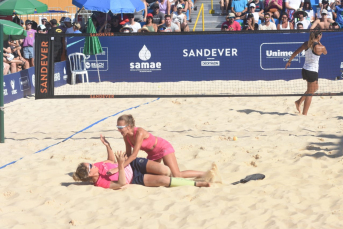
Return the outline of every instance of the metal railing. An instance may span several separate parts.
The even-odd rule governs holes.
[[[204,12],[204,5],[202,2],[200,9],[195,23],[193,28],[193,32],[195,31],[200,15],[202,12],[202,31],[205,31]],[[213,0],[212,1],[213,3]]]

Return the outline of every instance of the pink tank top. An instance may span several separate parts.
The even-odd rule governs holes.
[[[143,141],[140,149],[144,151],[151,151],[151,150],[153,147],[155,143],[156,139],[151,133],[149,133],[149,137],[147,139],[143,139]],[[136,139],[136,133],[138,128],[136,126],[134,129],[134,139]],[[129,143],[132,146],[130,147],[134,147],[134,146],[130,141],[128,136],[127,135],[127,139]]]
[[[165,14],[166,14],[167,8],[167,1],[169,0],[165,0],[163,5],[162,3],[161,5],[161,0],[159,0],[159,11]]]
[[[99,177],[97,181],[96,181],[94,185],[97,186],[105,188],[109,188],[110,186],[111,181],[118,181],[119,175],[119,173],[118,172],[110,176],[106,174],[108,170],[119,167],[118,166],[118,164],[109,163],[101,162],[97,162],[99,163],[94,163],[94,167],[95,166],[98,168],[99,172]],[[124,168],[126,180],[126,183],[129,184],[131,183],[133,176],[133,171],[130,165],[130,164]]]

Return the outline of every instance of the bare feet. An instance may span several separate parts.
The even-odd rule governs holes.
[[[210,187],[210,183],[206,182],[198,182],[200,181],[196,182],[196,186],[199,187]]]
[[[219,173],[218,168],[216,164],[217,163],[212,163],[211,169],[206,172],[204,176],[201,180],[208,182],[217,183],[222,183],[221,177]]]
[[[300,108],[300,102],[298,99],[296,102],[295,100],[296,109],[297,109],[299,113],[301,113]]]

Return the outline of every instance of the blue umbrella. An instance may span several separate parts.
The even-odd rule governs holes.
[[[80,8],[84,7],[87,10],[98,11],[102,12],[107,13],[110,11],[114,14],[133,13],[136,11],[139,11],[145,9],[144,3],[140,0],[105,0],[107,1],[99,0],[72,0],[72,4]]]

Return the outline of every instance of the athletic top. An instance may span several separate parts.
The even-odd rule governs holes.
[[[280,30],[290,30],[290,26],[288,21],[287,23],[287,27],[285,28],[282,27],[282,24],[280,24]]]
[[[101,162],[97,162],[99,163],[94,163],[94,167],[95,166],[98,168],[99,172],[99,177],[97,181],[96,181],[94,185],[97,186],[105,188],[109,188],[110,186],[111,181],[118,181],[119,176],[119,172],[116,173],[112,175],[107,175],[107,171],[111,169],[119,167],[118,166],[118,164],[109,163]],[[133,171],[130,165],[130,164],[124,168],[126,180],[127,185],[128,184],[130,184],[133,178]]]
[[[314,42],[312,47],[305,50],[305,62],[303,68],[304,69],[310,71],[318,72],[319,66],[319,61],[320,55],[315,54],[313,50],[314,50],[314,47],[319,43],[315,42]]]
[[[156,141],[156,137],[155,137],[150,133],[149,132],[149,137],[147,139],[143,139],[143,141],[140,149],[144,151],[151,151],[151,150],[154,146]],[[136,126],[134,129],[134,138],[136,138],[136,133],[138,128]],[[132,148],[133,147],[135,146],[130,142],[128,135],[127,138],[128,141]]]
[[[167,2],[168,4],[167,0],[164,1],[164,4],[161,4],[161,0],[159,0],[159,8],[160,12],[164,13],[164,14],[168,13],[166,12],[167,10]]]
[[[180,22],[178,23],[182,24],[184,20],[184,15],[182,12],[179,16],[177,12],[173,12],[173,14],[172,18],[174,23]]]

